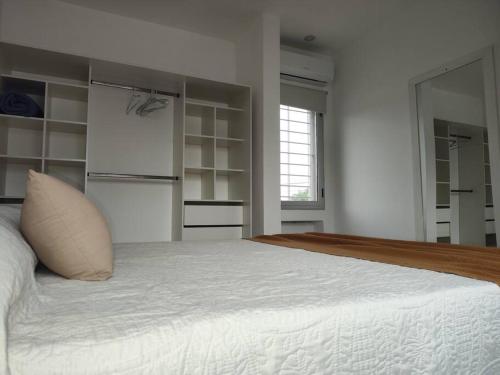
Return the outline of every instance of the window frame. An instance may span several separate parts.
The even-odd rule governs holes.
[[[315,137],[314,137],[316,156],[316,179],[315,183],[316,187],[316,200],[312,201],[281,201],[281,210],[324,210],[325,206],[324,181],[324,143],[323,139],[324,129],[324,117],[323,113],[317,112],[312,112],[314,115],[314,128]]]

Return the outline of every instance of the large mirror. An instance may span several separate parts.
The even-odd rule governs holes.
[[[426,241],[497,247],[497,233],[495,217],[494,194],[495,180],[492,176],[492,155],[498,155],[498,141],[494,140],[499,131],[494,131],[493,139],[489,134],[491,129],[496,130],[497,124],[488,114],[487,101],[491,99],[485,97],[491,93],[485,87],[486,77],[484,59],[478,59],[450,69],[442,69],[415,83],[421,166],[422,188],[422,203],[425,237]]]

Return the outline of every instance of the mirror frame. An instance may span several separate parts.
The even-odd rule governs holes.
[[[425,209],[426,198],[426,177],[424,173],[426,167],[425,156],[421,152],[422,140],[424,136],[423,121],[419,121],[418,111],[417,92],[419,84],[454,70],[478,61],[482,63],[485,108],[485,116],[488,132],[491,172],[492,181],[500,181],[500,133],[498,111],[499,106],[496,89],[497,85],[495,74],[494,55],[494,48],[491,46],[477,51],[442,65],[437,68],[417,76],[409,81],[409,90],[412,144],[413,176],[416,186],[414,197],[415,231],[418,240],[427,242],[427,221]],[[495,232],[500,235],[500,183],[492,183],[493,201],[495,220]]]

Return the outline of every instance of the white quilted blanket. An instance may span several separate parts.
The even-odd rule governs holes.
[[[7,353],[8,351],[8,321],[9,315],[16,316],[20,318],[29,312],[29,306],[36,306],[36,299],[38,295],[36,292],[36,284],[34,278],[34,270],[36,263],[36,258],[33,252],[29,246],[24,240],[19,230],[20,209],[4,205],[0,205],[0,375],[8,373]]]
[[[242,241],[139,244],[116,245],[115,275],[107,282],[68,281],[48,273],[36,275],[41,300],[27,316],[12,317],[9,328],[8,358],[12,375],[101,374],[232,374],[500,374],[500,290],[497,285],[451,275],[277,247]]]

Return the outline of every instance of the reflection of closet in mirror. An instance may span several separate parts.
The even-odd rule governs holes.
[[[428,241],[474,245],[496,246],[496,239],[494,215],[491,171],[485,108],[482,64],[479,60],[423,81],[417,85],[418,120],[423,131],[421,142],[421,151],[423,158],[424,207],[426,220],[426,236]]]
[[[456,243],[484,244],[488,246],[496,246],[496,242],[491,187],[491,178],[489,162],[487,129],[472,125],[456,123],[438,119],[434,119],[434,125],[436,176],[436,214],[437,242]]]

